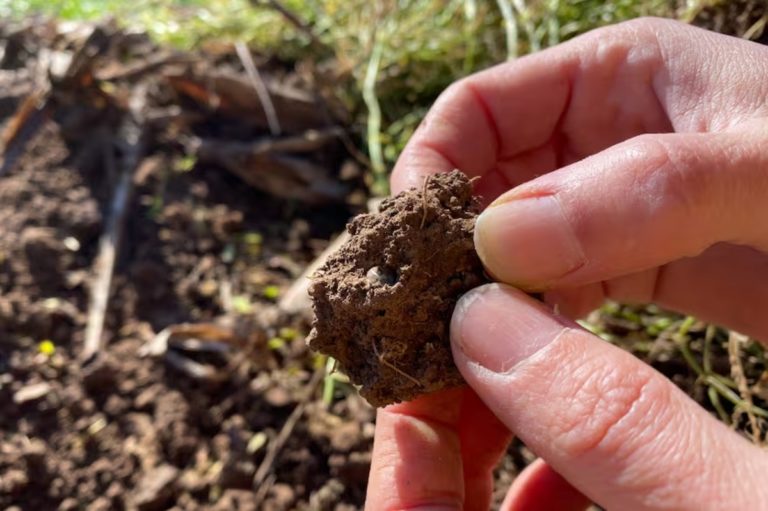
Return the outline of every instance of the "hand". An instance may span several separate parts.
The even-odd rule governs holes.
[[[545,291],[545,301],[574,318],[609,298],[624,302],[654,302],[768,341],[768,48],[663,20],[643,19],[597,30],[557,47],[475,74],[451,86],[436,103],[398,161],[392,179],[394,191],[421,185],[426,174],[458,168],[479,178],[476,192],[493,202],[478,219],[475,236],[478,253],[496,280],[527,290]],[[512,287],[495,283],[467,293],[456,308],[451,329],[454,358],[471,389],[451,390],[379,410],[367,505],[370,510],[409,509],[488,509],[492,489],[491,472],[514,431],[541,458],[516,479],[503,506],[506,510],[584,509],[590,500],[610,509],[756,509],[768,502],[768,456],[709,415],[660,374],[623,351],[604,342]]]

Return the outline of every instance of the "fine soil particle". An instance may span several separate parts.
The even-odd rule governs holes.
[[[379,213],[361,215],[352,220],[347,228],[352,237],[314,276],[311,288],[315,318],[308,341],[311,348],[332,356],[354,383],[361,386],[361,393],[374,407],[409,400],[422,394],[459,385],[464,381],[453,363],[449,339],[449,324],[454,305],[462,294],[486,281],[481,263],[474,250],[473,239],[474,222],[480,207],[479,202],[472,194],[472,185],[463,173],[456,171],[430,176],[422,188],[409,190],[383,202]]]

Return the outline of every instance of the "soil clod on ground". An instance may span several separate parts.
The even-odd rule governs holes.
[[[422,188],[409,190],[382,202],[379,213],[360,215],[351,221],[347,228],[352,237],[315,275],[311,288],[315,318],[308,342],[311,348],[330,355],[338,361],[340,369],[361,387],[361,393],[374,407],[409,400],[422,394],[460,385],[463,381],[453,362],[449,338],[449,323],[454,306],[462,294],[486,281],[481,263],[474,249],[473,238],[474,223],[481,204],[472,194],[472,184],[462,172],[454,171],[428,177]]]

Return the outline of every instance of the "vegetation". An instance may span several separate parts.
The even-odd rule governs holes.
[[[186,49],[246,41],[257,51],[289,61],[319,62],[328,83],[337,84],[334,91],[348,106],[366,145],[374,174],[373,191],[378,194],[386,193],[386,173],[434,99],[451,82],[476,70],[560,42],[596,27],[644,15],[689,17],[717,0],[689,0],[682,9],[680,0],[483,0],[343,0],[223,0],[215,3],[202,0],[137,0],[129,3],[118,0],[0,0],[0,16],[24,16],[35,12],[63,19],[95,19],[110,15],[123,24],[149,32],[157,41]],[[297,26],[275,7],[276,3],[304,23],[306,30]]]

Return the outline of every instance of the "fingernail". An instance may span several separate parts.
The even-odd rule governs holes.
[[[585,256],[559,201],[553,195],[512,200],[488,207],[477,219],[475,231],[475,245],[481,259],[490,272],[500,280],[525,287],[541,288],[550,281],[570,273],[584,264]]]
[[[447,505],[441,505],[420,505],[415,507],[411,507],[407,508],[407,511],[457,511],[461,508],[459,506]]]
[[[537,352],[556,338],[570,322],[556,315],[543,304],[520,291],[502,284],[490,284],[476,289],[464,295],[457,304],[451,323],[451,334],[452,342],[467,358],[496,373],[506,373],[519,363]]]

